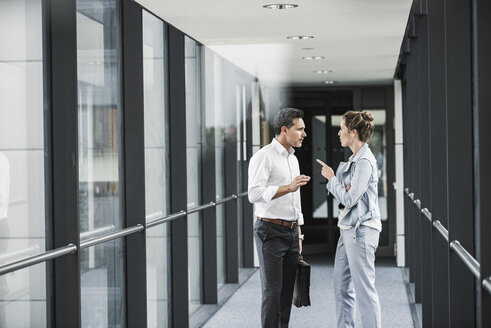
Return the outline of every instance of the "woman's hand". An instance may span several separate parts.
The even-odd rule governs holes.
[[[322,165],[321,175],[327,179],[329,180],[333,177],[335,176],[333,169],[322,161],[318,159],[316,159],[317,162],[321,165]]]

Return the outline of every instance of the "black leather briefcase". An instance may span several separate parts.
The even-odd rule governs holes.
[[[309,293],[310,289],[310,278],[311,268],[309,264],[303,260],[303,256],[299,256],[297,267],[295,282],[293,298],[292,304],[297,307],[308,306],[311,306]]]

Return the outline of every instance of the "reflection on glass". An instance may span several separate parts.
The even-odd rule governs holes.
[[[236,116],[237,138],[236,140],[237,146],[236,179],[237,179],[237,189],[236,194],[242,191],[242,158],[243,154],[242,147],[242,139],[244,138],[242,128],[243,113],[245,105],[244,103],[245,99],[245,88],[240,85],[236,85]],[[243,201],[237,201],[237,229],[238,251],[239,267],[243,267]]]
[[[316,161],[317,158],[325,162],[327,161],[326,140],[326,115],[316,115],[312,117],[311,129],[312,133],[311,139],[312,141],[312,167],[319,172],[312,175],[313,199],[313,219],[328,219],[328,208],[326,184],[326,179],[320,175],[320,166]]]
[[[146,211],[147,221],[159,218],[168,214],[168,176],[167,117],[165,86],[165,69],[164,44],[165,26],[161,20],[147,12],[143,10],[144,103],[145,159],[145,181]],[[148,327],[168,327],[168,290],[167,261],[168,257],[167,240],[167,223],[149,229],[146,234],[147,242],[146,246],[147,260],[147,301]]]
[[[119,0],[77,0],[77,52],[79,139],[79,199],[80,233],[112,225],[117,229],[122,228],[120,188],[120,162],[119,158],[120,132],[120,52]],[[82,327],[125,326],[123,239],[116,240],[82,250],[80,255],[82,323]]]
[[[213,88],[207,88],[207,90],[213,90],[213,106],[215,109],[215,168],[216,190],[216,198],[221,199],[227,197],[225,194],[225,182],[224,177],[225,159],[224,155],[225,151],[224,136],[225,132],[224,109],[224,102],[225,96],[224,92],[223,65],[222,60],[215,54],[210,51],[205,54],[212,58],[208,63],[212,60],[213,66],[211,81],[207,78],[207,82],[213,83]],[[219,287],[225,284],[225,205],[217,205],[216,219],[217,217],[217,279]]]
[[[200,191],[201,191],[200,178],[201,174],[200,170],[201,166],[201,104],[200,100],[201,90],[201,84],[199,46],[194,40],[187,37],[185,39],[185,56],[186,92],[186,138],[187,160],[187,197],[188,207],[194,207],[201,204]],[[202,287],[201,278],[202,267],[201,242],[200,211],[187,216],[188,224],[188,255],[189,277],[189,308],[190,314],[194,313],[201,305],[201,291]]]
[[[0,266],[45,251],[45,164],[43,103],[42,6],[40,0],[0,0],[0,194]],[[0,327],[46,327],[46,265],[42,263],[37,265],[0,276]]]

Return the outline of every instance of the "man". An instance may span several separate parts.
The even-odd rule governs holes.
[[[300,174],[298,161],[294,154],[293,147],[300,147],[303,140],[306,136],[303,118],[303,111],[293,108],[281,109],[275,117],[272,125],[275,137],[270,144],[262,148],[251,158],[249,166],[249,186],[248,193],[249,201],[255,204],[255,215],[257,219],[254,228],[255,239],[259,257],[262,286],[262,302],[261,315],[262,327],[269,328],[288,327],[298,257],[301,252],[303,236],[300,227],[303,223],[300,199],[300,187],[306,185],[310,177]]]

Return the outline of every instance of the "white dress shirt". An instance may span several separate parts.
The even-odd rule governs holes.
[[[10,172],[9,166],[9,162],[6,156],[0,153],[0,219],[6,218],[8,213],[9,199],[9,185],[10,181],[9,170]]]
[[[250,160],[248,174],[248,197],[250,202],[255,204],[255,215],[260,218],[279,219],[290,221],[294,221],[298,220],[298,225],[303,225],[304,221],[301,209],[300,192],[300,187],[294,192],[290,192],[278,198],[272,199],[281,185],[288,185],[295,177],[300,175],[299,164],[292,148],[288,151],[274,138],[271,143],[257,151]]]

